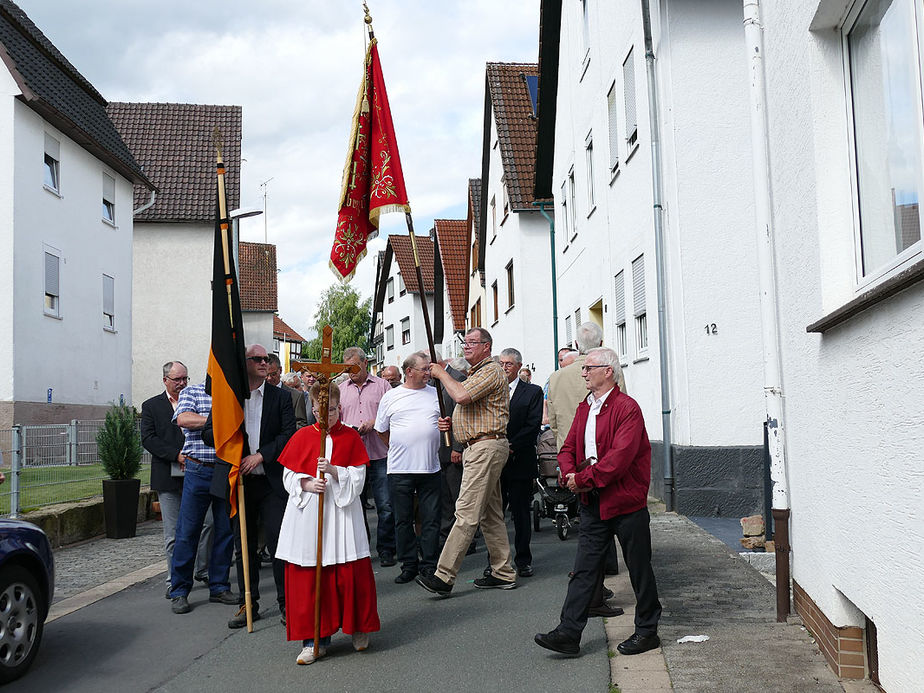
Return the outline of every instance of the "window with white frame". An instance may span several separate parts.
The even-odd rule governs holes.
[[[44,186],[53,192],[60,193],[60,142],[46,132],[44,135]]]
[[[619,167],[619,156],[618,113],[619,107],[617,95],[615,79],[607,94],[608,131],[609,139],[609,164],[611,173],[615,173]]]
[[[393,325],[388,325],[385,329],[385,344],[387,350],[392,350],[394,347],[394,329]]]
[[[648,342],[645,285],[644,254],[632,261],[633,302],[635,321],[636,343],[636,355],[643,355],[647,352]]]
[[[514,275],[513,264],[513,260],[511,259],[506,266],[506,271],[508,295],[508,310],[514,306],[515,302]]]
[[[576,205],[575,177],[573,166],[568,173],[568,190],[570,210],[570,226],[571,236],[569,240],[573,240],[577,234]]]
[[[924,3],[920,0],[870,0],[857,3],[847,18],[843,33],[853,134],[854,182],[857,191],[858,273],[860,277],[875,279],[922,252],[920,198],[924,190],[924,105],[921,86],[922,72],[921,46],[924,39]]]
[[[588,215],[595,209],[594,180],[593,153],[593,139],[592,132],[589,132],[585,140],[585,159],[587,182],[587,193]]]
[[[102,177],[102,220],[115,226],[115,178],[103,172]]]
[[[375,346],[376,361],[380,363],[384,360],[384,352],[383,345],[384,344],[380,343]]]
[[[115,327],[114,322],[115,309],[114,294],[114,278],[108,275],[102,274],[103,326],[106,330],[114,331]]]
[[[574,321],[575,328],[579,327],[582,323],[582,313],[580,307],[575,310],[574,317],[575,323]]]
[[[389,278],[386,283],[387,301],[389,303],[393,303],[395,297],[394,280],[393,278]]]
[[[493,323],[497,322],[499,318],[499,295],[498,284],[495,280],[492,285],[493,305]]]
[[[403,297],[407,292],[405,284],[402,276],[400,272],[397,275],[399,291],[399,297]]]
[[[562,183],[560,199],[561,201],[561,219],[562,231],[559,235],[561,240],[560,241],[563,250],[567,249],[571,237],[570,224],[570,214],[568,198],[567,180]]]
[[[503,207],[503,219],[505,220],[509,212],[510,205],[509,198],[509,188],[507,184],[505,177],[502,181]]]
[[[638,137],[635,78],[634,67],[634,48],[629,51],[627,58],[623,64],[623,79],[625,114],[625,122],[626,140],[629,150],[636,145]]]
[[[409,317],[404,317],[406,318],[401,319],[401,330],[402,344],[405,345],[410,343],[411,339],[411,335],[410,322]]]
[[[44,314],[54,317],[60,317],[60,257],[46,250],[44,253]]]
[[[490,203],[491,218],[492,228],[492,241],[496,238],[497,232],[496,205],[496,200],[495,196],[492,196]]]
[[[625,281],[624,272],[620,271],[615,275],[614,282],[615,295],[614,302],[614,318],[616,329],[616,349],[621,361],[627,356],[627,336],[625,290]]]
[[[572,346],[573,331],[572,330],[572,317],[569,315],[565,317],[565,346],[571,348]]]

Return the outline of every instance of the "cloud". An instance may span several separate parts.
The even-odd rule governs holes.
[[[310,331],[319,294],[336,280],[327,267],[352,114],[362,69],[364,38],[361,3],[224,0],[162,0],[154,6],[147,0],[82,0],[19,0],[20,6],[79,71],[109,100],[240,104],[243,108],[242,206],[263,207],[261,183],[267,180],[267,240],[278,245],[280,316],[303,335]],[[468,179],[480,175],[485,63],[491,61],[536,62],[538,53],[538,4],[537,0],[470,1],[376,0],[370,4],[417,234],[426,235],[434,218],[464,217]],[[372,294],[376,254],[388,233],[407,233],[402,215],[384,216],[380,238],[375,241],[352,282],[364,297]],[[241,239],[263,242],[265,219],[259,217],[241,220]]]

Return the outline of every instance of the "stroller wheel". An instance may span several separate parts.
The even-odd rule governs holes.
[[[540,531],[540,526],[541,508],[539,500],[534,500],[532,507],[533,521],[533,529],[536,533]]]
[[[563,541],[567,539],[570,529],[570,522],[566,513],[558,513],[555,518],[555,522],[559,539]]]

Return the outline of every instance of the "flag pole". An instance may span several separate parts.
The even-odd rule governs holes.
[[[225,277],[231,277],[231,259],[228,235],[229,228],[225,181],[225,168],[223,160],[221,135],[217,126],[212,133],[217,155],[217,167],[219,214],[222,244],[222,252]],[[239,472],[236,485],[237,499],[238,519],[241,541],[242,565],[244,573],[246,626],[248,634],[253,632],[252,598],[250,579],[247,530],[243,477]],[[235,329],[231,282],[230,278],[225,281],[230,323],[233,331]],[[236,465],[240,467],[240,459]]]
[[[420,293],[423,316],[431,362],[437,361],[432,329],[426,298],[415,234],[414,234],[412,217],[408,206],[405,216],[413,253],[416,276]],[[372,19],[367,4],[364,0],[363,7],[365,15],[364,20],[367,27],[368,35],[370,42],[375,38],[372,26]],[[440,417],[446,417],[446,409],[443,397],[442,388],[436,387]],[[447,447],[451,446],[450,432],[442,432],[443,444]]]
[[[405,214],[414,260],[416,276],[420,292],[421,304],[431,361],[437,361],[428,307],[421,269],[415,234],[414,234],[412,217],[409,210]],[[446,410],[443,398],[443,390],[440,386],[436,388],[440,416],[445,418]],[[442,432],[443,444],[447,447],[451,447],[451,440],[449,431]]]

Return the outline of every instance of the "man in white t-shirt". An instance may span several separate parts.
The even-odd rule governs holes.
[[[439,532],[441,516],[441,483],[439,453],[440,436],[437,426],[439,411],[436,389],[428,383],[430,376],[430,358],[425,352],[415,352],[403,362],[404,384],[385,393],[380,401],[374,427],[388,448],[387,474],[395,524],[397,557],[401,564],[401,573],[394,581],[400,585],[410,582],[419,574],[430,575],[435,570],[439,556]],[[421,556],[418,561],[418,541],[415,532],[414,497],[416,492],[421,529],[419,547]]]

